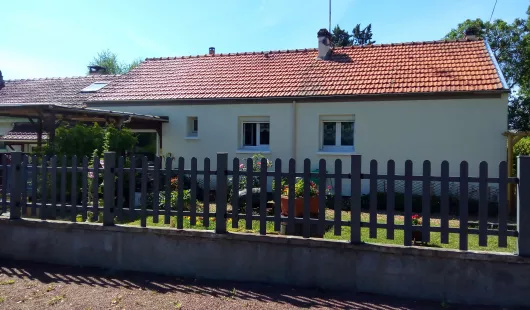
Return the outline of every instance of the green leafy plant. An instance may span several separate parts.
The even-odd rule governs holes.
[[[300,198],[304,197],[304,181],[302,178],[298,178],[294,184],[295,198]],[[309,189],[310,197],[313,197],[318,196],[319,192],[317,187],[315,183],[311,181],[310,180]],[[282,196],[288,196],[289,194],[289,186],[286,184],[281,184],[283,185],[282,190]]]

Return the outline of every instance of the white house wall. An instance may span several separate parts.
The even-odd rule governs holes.
[[[270,153],[266,156],[272,159],[281,158],[284,171],[288,166],[288,160],[296,151],[297,169],[303,169],[303,159],[310,158],[312,169],[318,168],[318,160],[326,158],[329,172],[334,172],[334,159],[343,159],[343,171],[350,171],[349,156],[319,155],[320,127],[319,120],[322,115],[355,115],[355,153],[362,155],[362,173],[369,173],[369,160],[377,159],[380,173],[386,173],[386,162],[390,159],[396,160],[396,174],[404,174],[404,162],[409,159],[413,161],[415,175],[421,173],[423,160],[430,160],[432,164],[432,175],[439,175],[441,162],[445,160],[450,161],[450,175],[459,175],[459,163],[464,160],[469,162],[470,176],[477,176],[480,161],[486,161],[489,165],[489,174],[493,177],[498,175],[498,164],[506,158],[506,141],[502,134],[507,128],[507,96],[503,94],[502,98],[475,99],[413,100],[349,102],[296,103],[296,150],[293,150],[293,104],[289,103],[192,105],[103,106],[99,108],[168,116],[170,122],[163,125],[163,153],[171,152],[175,157],[184,157],[189,168],[189,159],[196,156],[201,170],[204,157],[211,158],[211,168],[216,166],[215,156],[217,152],[228,152],[229,158],[246,158],[252,155],[236,153],[241,144],[239,117],[253,116],[270,118]],[[187,139],[187,118],[197,116],[199,121],[198,139]],[[343,193],[348,194],[349,183],[343,182]]]

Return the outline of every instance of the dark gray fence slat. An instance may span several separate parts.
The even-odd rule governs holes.
[[[51,175],[51,179],[50,183],[51,189],[51,206],[49,214],[52,219],[56,219],[57,213],[57,174],[57,157],[55,154],[51,159],[51,168],[52,166]],[[46,190],[47,186],[46,184],[42,189]]]
[[[310,190],[311,182],[310,178],[311,168],[311,164],[310,159],[306,158],[304,161],[304,175],[303,179],[304,183],[304,194],[303,201],[304,205],[303,206],[304,210],[303,215],[304,222],[303,223],[303,238],[309,238],[311,234],[310,217],[310,201],[311,203]]]
[[[159,221],[159,205],[160,183],[160,177],[161,161],[161,157],[159,156],[155,156],[154,164],[153,183],[153,198],[152,202],[153,216],[153,223],[158,223]]]
[[[104,154],[102,167],[103,167],[102,175],[103,181],[103,215],[102,213],[103,222],[102,220],[104,226],[113,226],[114,224],[115,195],[115,178],[116,156],[116,152],[105,152]]]
[[[460,223],[459,232],[460,230],[459,246],[460,250],[468,250],[468,197],[469,193],[468,192],[469,188],[468,183],[468,164],[466,161],[462,161],[460,167]]]
[[[179,157],[178,162],[178,174],[177,197],[177,229],[183,229],[183,213],[184,203],[183,199],[184,181],[184,166],[185,162],[183,157]]]
[[[31,215],[36,217],[37,213],[37,204],[36,206],[37,201],[38,185],[38,159],[37,155],[33,155],[31,163],[32,163],[32,206]]]
[[[498,216],[499,224],[498,228],[499,232],[498,241],[498,247],[507,247],[507,220],[508,216],[507,193],[507,179],[508,169],[506,161],[502,161],[499,166],[499,192],[498,197],[499,201],[498,206]]]
[[[28,157],[27,155],[23,155],[22,166],[22,196],[21,200],[22,212],[22,216],[26,216],[27,214],[28,191]]]
[[[376,160],[370,160],[370,194],[369,217],[369,221],[370,225],[369,230],[369,234],[370,238],[377,238],[377,184],[378,164]]]
[[[351,209],[351,221],[350,225],[351,231],[351,243],[355,244],[359,244],[361,241],[361,155],[351,155],[351,195],[350,199]]]
[[[209,214],[210,192],[210,159],[205,157],[204,162],[204,201],[203,199],[204,208],[203,213],[204,211],[203,220],[203,226],[205,227],[209,227]]]
[[[340,174],[342,174],[342,163],[340,159],[335,159],[335,188],[334,211],[334,235],[339,236],[341,235],[341,227],[340,223],[342,219],[341,220],[342,202],[342,178],[339,177]]]
[[[165,167],[165,180],[164,193],[165,197],[164,210],[165,208],[164,217],[164,224],[169,225],[171,221],[171,215],[170,217],[171,207],[171,192],[172,164],[173,160],[170,156],[166,158]]]
[[[252,158],[248,158],[247,161],[246,166],[246,188],[247,192],[246,199],[246,207],[245,211],[246,217],[246,221],[245,226],[247,230],[251,230],[252,228],[252,207],[253,209],[252,203],[253,197],[252,193],[253,183],[253,162]]]
[[[61,189],[60,198],[61,202],[60,207],[60,216],[65,218],[66,214],[66,203],[67,173],[67,159],[66,155],[63,155],[61,159]]]
[[[88,198],[88,191],[89,193],[88,184],[88,158],[84,155],[82,162],[82,172],[81,176],[82,180],[82,213],[81,211],[82,216],[82,220],[85,221],[87,220]],[[45,203],[44,199],[42,203]]]
[[[147,189],[148,173],[147,168],[148,164],[147,157],[143,155],[142,160],[142,164],[141,185],[141,194],[140,198],[141,210],[141,227],[146,227],[147,213],[146,215],[147,193]]]
[[[216,207],[215,218],[216,224],[215,229],[215,233],[219,234],[223,234],[227,232],[226,221],[227,212],[228,190],[228,154],[224,152],[218,152],[216,157],[217,161],[216,174]]]
[[[48,156],[46,155],[42,157],[41,170],[41,204],[42,202],[40,209],[40,219],[42,220],[46,220],[47,216],[46,204],[47,202],[47,190],[48,174],[47,170],[48,160]]]
[[[93,211],[92,220],[94,222],[98,221],[99,215],[98,206],[99,208],[99,158],[96,156],[94,156],[93,161],[93,183],[92,185],[93,197],[92,201],[93,205],[92,207]]]
[[[10,213],[9,218],[12,220],[21,218],[21,211],[20,207],[21,203],[21,192],[22,188],[21,184],[23,180],[21,173],[22,171],[22,156],[23,156],[21,152],[11,152],[11,172],[10,170],[11,177],[11,184],[9,188],[10,194]]]
[[[441,225],[441,243],[445,244],[449,244],[449,165],[448,161],[443,161],[441,164],[441,188],[440,203],[441,207],[440,210],[441,218],[441,222],[440,227]]]
[[[232,195],[231,199],[232,203],[232,228],[238,229],[239,202],[239,193],[240,171],[240,164],[238,158],[233,158],[233,166],[232,189]]]
[[[395,234],[395,178],[394,180],[395,172],[395,164],[394,160],[389,160],[387,163],[387,177],[388,175],[387,184],[387,200],[386,204],[387,212],[387,239],[394,240]]]
[[[77,196],[79,188],[78,189],[77,182],[77,174],[78,176],[77,167],[77,157],[75,154],[72,158],[72,162],[71,165],[72,169],[71,174],[71,205],[73,206],[77,206]],[[71,208],[70,211],[70,217],[72,222],[76,222],[77,218],[77,208]]]
[[[273,191],[274,197],[274,231],[281,231],[281,197],[283,189],[281,184],[282,180],[282,176],[281,172],[282,166],[282,161],[278,157],[275,161],[275,177],[274,175],[276,187]]]
[[[8,183],[8,162],[8,158],[6,154],[2,154],[2,158],[1,156],[2,162],[2,211],[3,213],[7,212],[7,203]]]
[[[136,158],[134,155],[130,157],[129,180],[129,209],[128,216],[131,220],[135,218],[136,217],[136,213],[135,209],[136,207],[135,203],[136,181],[136,170],[135,172],[136,164]]]
[[[266,235],[266,226],[267,222],[266,219],[267,213],[266,215],[267,199],[267,159],[262,157],[260,167],[260,235]]]
[[[295,226],[294,228],[295,223],[294,219],[295,215],[295,184],[296,180],[295,176],[296,164],[295,159],[291,158],[289,161],[288,189],[288,213],[287,234],[293,235],[295,231]]]
[[[404,203],[405,214],[404,225],[405,223],[404,232],[404,246],[412,246],[412,184],[413,164],[411,160],[407,160],[405,163],[405,180]]]
[[[488,177],[488,165],[486,161],[482,161],[479,166],[479,233],[479,246],[487,247],[487,232],[488,210],[488,185],[487,181]]]
[[[196,157],[192,157],[191,162],[190,185],[191,186],[190,193],[191,198],[190,205],[190,225],[195,226],[196,224],[197,202],[197,159]]]
[[[422,184],[422,242],[426,243],[430,242],[430,229],[431,207],[431,195],[430,191],[431,187],[430,179],[431,173],[431,163],[429,160],[425,160],[423,164],[423,176],[424,178]]]
[[[124,216],[123,212],[124,202],[124,187],[123,189],[124,183],[124,158],[123,156],[119,156],[118,160],[117,175],[117,199],[116,214],[119,220],[123,220]]]
[[[325,232],[325,221],[326,199],[326,185],[327,187],[326,180],[326,160],[322,158],[319,161],[319,199],[318,206],[319,204],[318,220],[319,218],[318,227],[318,234],[323,236]]]

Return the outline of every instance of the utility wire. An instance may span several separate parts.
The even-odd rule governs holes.
[[[496,8],[497,0],[495,0],[495,3],[490,16],[489,22],[491,22],[493,14],[494,14],[495,8]]]

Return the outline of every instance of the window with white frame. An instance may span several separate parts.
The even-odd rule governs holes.
[[[241,118],[241,148],[251,150],[269,150],[270,140],[270,125],[269,118]]]
[[[198,137],[198,117],[188,117],[187,121],[187,125],[188,129],[187,132],[187,137]]]
[[[354,119],[352,114],[348,116],[325,116],[321,117],[321,151],[328,152],[354,152]]]

